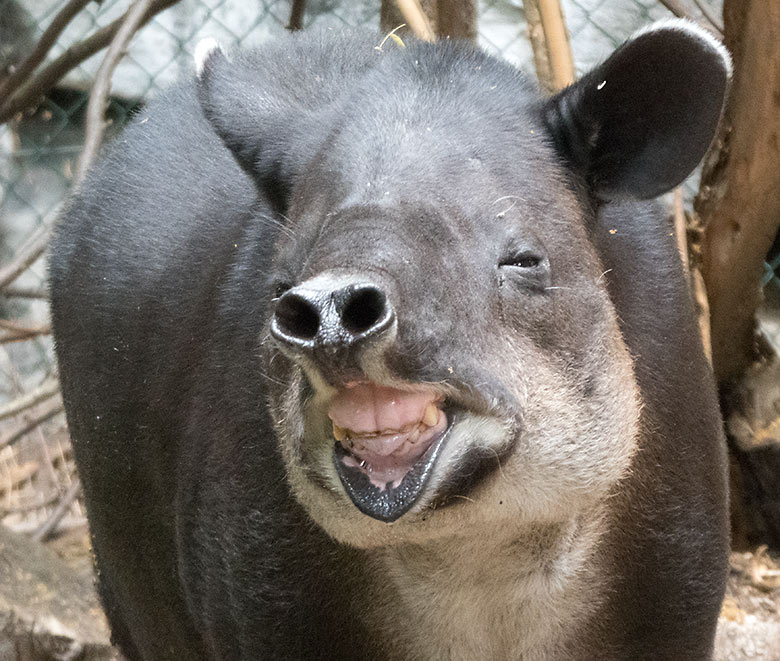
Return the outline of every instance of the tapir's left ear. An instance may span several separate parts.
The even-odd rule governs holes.
[[[680,184],[701,159],[712,141],[721,113],[731,74],[731,60],[725,48],[707,32],[685,20],[670,20],[655,24],[641,31],[620,47],[601,65],[549,100],[545,108],[545,119],[559,150],[586,179],[594,194],[603,199],[631,197],[645,199],[656,196]]]
[[[317,147],[313,137],[317,135],[314,125],[316,117],[282,94],[277,93],[278,84],[273,83],[262,64],[239,58],[232,62],[213,39],[204,39],[196,45],[195,58],[198,97],[204,115],[238,162],[278,211],[285,211],[292,186],[304,163],[312,157]]]

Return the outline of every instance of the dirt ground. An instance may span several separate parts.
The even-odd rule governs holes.
[[[777,556],[772,557],[766,550],[764,546],[751,553],[731,553],[731,573],[718,627],[715,661],[739,661],[753,659],[765,661],[780,661],[780,573]]]
[[[780,557],[769,553],[764,546],[751,553],[731,553],[731,569],[726,596],[719,622],[714,661],[780,661],[780,562]],[[47,544],[78,574],[92,580],[92,562],[87,532],[83,528],[70,531]]]

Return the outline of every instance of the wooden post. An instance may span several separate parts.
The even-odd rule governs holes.
[[[433,42],[436,38],[432,25],[422,8],[419,0],[395,0],[398,8],[402,15],[405,22],[411,29],[415,36],[425,41]]]
[[[778,170],[780,155],[780,3],[761,0],[726,0],[724,11],[726,42],[734,54],[735,66],[731,94],[716,147],[707,158],[695,207],[704,226],[702,246],[702,271],[710,304],[713,365],[719,381],[724,384],[738,378],[755,358],[755,311],[761,297],[760,284],[763,262],[780,224],[780,177]]]
[[[559,0],[524,0],[523,4],[534,56],[535,67],[540,84],[548,93],[556,92],[573,82],[575,76],[573,58],[568,32]]]
[[[419,9],[430,26],[432,34],[439,38],[449,38],[475,41],[477,34],[477,21],[476,0],[382,0],[380,16],[380,29],[386,33],[396,28],[403,23],[407,23],[409,27],[407,31],[427,40],[427,30],[423,27],[417,31],[421,21],[417,15]],[[415,19],[410,20],[410,11]]]

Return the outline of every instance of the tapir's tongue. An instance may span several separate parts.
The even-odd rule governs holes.
[[[404,391],[371,383],[360,383],[345,388],[336,396],[329,407],[328,414],[334,425],[334,435],[348,453],[342,459],[344,465],[359,468],[368,476],[372,484],[383,491],[389,483],[396,488],[414,465],[446,427],[446,414],[440,409],[441,397],[429,390]]]

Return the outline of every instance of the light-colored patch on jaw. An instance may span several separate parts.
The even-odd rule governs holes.
[[[496,417],[455,412],[456,417],[423,495],[411,511],[418,512],[428,507],[442,485],[457,469],[458,465],[469,452],[479,450],[495,454],[496,460],[497,479],[501,479],[501,472],[500,458],[503,452],[512,441],[514,433],[512,421],[504,421]],[[465,497],[473,499],[475,495],[469,494]]]
[[[608,344],[599,348],[610,367],[597,381],[596,387],[611,395],[597,397],[595,403],[584,401],[580,392],[561,383],[560,371],[537,363],[533,380],[518,380],[514,390],[522,416],[522,429],[515,429],[515,421],[460,411],[419,501],[394,524],[383,523],[361,514],[346,495],[333,465],[333,439],[318,396],[303,405],[295,401],[299,388],[290,388],[288,410],[298,409],[290,421],[305,417],[309,421],[324,419],[325,423],[305,425],[310,437],[281,438],[283,446],[306,443],[313,470],[325,481],[330,497],[322,490],[322,481],[314,485],[302,466],[288,463],[288,476],[298,498],[322,528],[339,541],[365,548],[408,543],[427,543],[479,524],[500,522],[510,527],[566,522],[608,498],[609,492],[626,473],[635,448],[640,408],[631,362],[619,338],[611,348]],[[476,447],[497,453],[495,470],[461,499],[452,498],[446,507],[429,511],[439,489],[469,449]],[[505,354],[506,365],[525,365],[522,355]],[[609,384],[612,379],[623,384],[618,390]],[[512,443],[511,453],[502,453]],[[304,426],[295,425],[302,435]]]

